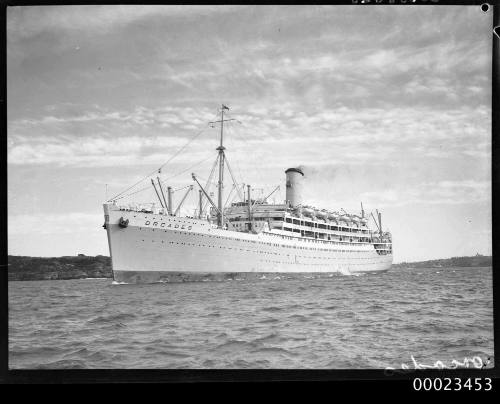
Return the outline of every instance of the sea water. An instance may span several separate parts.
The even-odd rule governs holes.
[[[439,361],[446,366],[476,357],[493,367],[493,308],[491,268],[439,268],[393,269],[387,272],[354,276],[340,275],[286,274],[249,281],[236,278],[231,281],[145,284],[141,285],[113,284],[112,279],[97,279],[9,282],[9,368],[31,368],[285,368],[377,369],[412,367],[415,361],[429,366]]]

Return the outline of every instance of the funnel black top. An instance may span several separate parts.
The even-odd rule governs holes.
[[[303,176],[304,176],[304,174],[302,170],[298,168],[289,168],[284,172],[287,173],[290,171],[298,172],[299,173]]]

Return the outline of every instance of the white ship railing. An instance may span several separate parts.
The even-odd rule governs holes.
[[[355,245],[362,245],[369,246],[375,244],[371,242],[346,241],[317,239],[311,238],[294,236],[286,234],[283,234],[275,232],[262,232],[262,234],[266,234],[271,235],[275,237],[278,236],[284,239],[297,240],[303,242],[315,244],[340,245],[338,246]]]

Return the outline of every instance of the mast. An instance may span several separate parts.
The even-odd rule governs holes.
[[[381,214],[380,212],[377,212],[378,214],[379,223],[380,235],[382,238],[383,231],[382,229]]]
[[[168,200],[168,207],[167,205],[169,215],[172,215],[172,189],[169,185],[167,188]]]
[[[164,206],[161,199],[159,194],[157,190],[153,179],[151,179],[151,182],[155,191],[159,201],[162,208],[164,208]]]
[[[223,104],[221,106],[221,120],[212,122],[209,122],[209,124],[214,124],[220,122],[221,126],[220,137],[220,145],[215,149],[218,150],[219,169],[218,192],[218,208],[217,206],[218,214],[218,225],[221,229],[224,223],[223,210],[223,201],[224,171],[225,154],[224,152],[225,148],[223,144],[223,123],[230,121],[235,121],[235,119],[224,119],[224,110],[229,110],[229,108]]]
[[[161,193],[161,195],[162,195],[165,207],[168,210],[167,202],[162,188],[161,182],[159,177],[157,175],[157,179],[158,183]]]
[[[202,191],[200,188],[199,193],[199,211],[198,218],[201,219],[202,217],[203,206],[202,195]]]
[[[372,218],[373,218],[373,220],[379,231],[380,234],[381,230],[377,219],[375,219],[375,215],[374,217],[373,212],[370,213]],[[378,210],[377,213],[377,218],[379,214],[378,215]]]
[[[225,108],[229,109],[222,104],[221,113],[221,120],[220,145],[217,149],[219,152],[219,169],[218,192],[218,207],[219,211],[218,220],[218,226],[221,227],[223,226],[223,204],[222,200],[223,196],[223,187],[224,165],[224,160],[225,154],[224,156],[223,135],[224,111]]]
[[[251,185],[247,185],[248,189],[248,195],[247,199],[248,207],[248,214],[249,226],[249,230],[253,229],[252,228],[252,217],[251,212],[252,208],[251,197]]]

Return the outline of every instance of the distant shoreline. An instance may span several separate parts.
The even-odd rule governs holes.
[[[50,280],[89,279],[99,278],[104,279],[112,278],[111,259],[107,256],[86,256],[81,254],[77,256],[48,257],[8,256],[8,281]],[[393,264],[392,268],[408,269],[459,267],[487,267],[492,266],[492,257],[479,255],[468,257],[455,257],[444,259],[429,260],[425,261]]]
[[[98,278],[112,278],[111,261],[110,257],[101,255],[95,256],[88,256],[82,255],[74,256],[52,257],[40,257],[14,256],[8,255],[8,277],[9,281],[39,280],[62,280],[75,279]]]
[[[392,268],[435,268],[458,267],[485,267],[492,266],[492,256],[487,256],[478,255],[474,256],[454,257],[451,258],[430,260],[415,262],[404,262],[396,264],[393,264]]]

